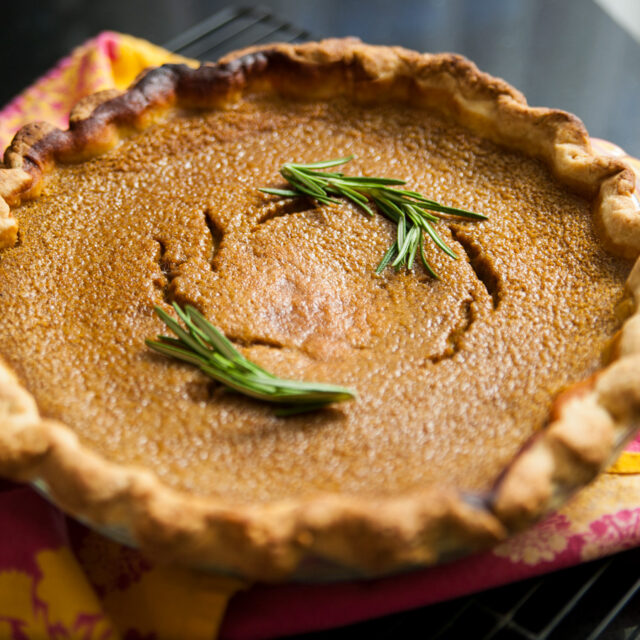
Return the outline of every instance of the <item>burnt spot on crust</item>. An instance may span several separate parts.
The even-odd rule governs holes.
[[[268,52],[254,52],[225,63],[215,64],[204,64],[197,69],[193,69],[185,65],[167,65],[177,76],[176,90],[180,97],[180,101],[191,107],[210,107],[212,99],[223,99],[231,93],[243,89],[252,77],[264,73],[269,65]]]

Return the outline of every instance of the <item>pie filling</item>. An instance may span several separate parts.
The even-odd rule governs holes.
[[[83,164],[56,168],[41,197],[18,207],[20,242],[0,255],[0,353],[36,399],[43,415],[65,421],[87,445],[113,461],[145,465],[174,487],[236,501],[264,501],[329,491],[365,495],[390,495],[438,483],[469,490],[485,490],[531,434],[544,425],[554,396],[598,369],[603,349],[620,324],[613,310],[622,297],[629,263],[603,252],[591,224],[591,202],[560,186],[541,162],[498,147],[429,112],[400,105],[361,107],[339,100],[327,103],[281,101],[254,95],[228,111],[178,115],[128,139],[116,149]],[[370,217],[349,203],[323,207],[308,199],[280,199],[258,192],[260,186],[284,186],[277,169],[286,161],[309,162],[355,154],[345,173],[405,178],[408,187],[446,204],[482,212],[490,218],[482,223],[440,222],[437,229],[461,257],[455,262],[426,242],[427,256],[442,280],[431,279],[420,264],[411,271],[374,270],[395,236],[395,226],[381,216]],[[194,304],[249,357],[281,377],[330,382],[356,388],[359,399],[300,417],[277,418],[269,405],[231,393],[190,366],[163,358],[146,348],[143,340],[164,331],[153,309],[173,301]]]

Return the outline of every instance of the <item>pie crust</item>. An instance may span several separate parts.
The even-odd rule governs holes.
[[[556,398],[547,426],[530,440],[485,495],[469,495],[436,486],[390,498],[369,499],[338,494],[249,505],[228,504],[219,499],[198,497],[167,487],[150,470],[112,463],[86,448],[66,425],[40,416],[34,399],[6,366],[0,366],[0,468],[4,475],[43,487],[57,504],[81,519],[118,533],[158,560],[228,571],[254,578],[274,580],[296,575],[317,576],[320,566],[340,566],[353,574],[372,575],[436,562],[492,545],[556,508],[612,462],[640,424],[640,261],[636,261],[627,282],[629,316],[613,346],[610,365]],[[14,245],[20,231],[10,209],[24,200],[37,197],[54,163],[79,162],[113,148],[119,141],[182,108],[213,108],[228,105],[248,91],[274,91],[284,96],[323,99],[341,96],[363,103],[391,100],[436,110],[485,138],[543,160],[562,183],[595,200],[595,223],[608,251],[629,259],[640,254],[640,208],[634,194],[635,174],[621,159],[595,155],[581,121],[566,112],[528,106],[523,96],[503,81],[480,72],[472,63],[455,54],[420,54],[400,48],[369,46],[351,38],[298,45],[271,45],[243,50],[197,69],[175,64],[149,70],[126,92],[106,91],[87,97],[73,109],[68,132],[40,122],[25,126],[15,137],[0,166],[0,248]]]

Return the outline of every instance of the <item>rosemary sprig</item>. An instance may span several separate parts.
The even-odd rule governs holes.
[[[276,415],[291,415],[315,410],[332,403],[356,398],[355,391],[337,385],[281,379],[244,357],[222,333],[194,308],[188,305],[183,310],[175,301],[172,306],[184,326],[159,307],[155,307],[156,313],[177,338],[161,335],[155,340],[146,339],[147,346],[157,352],[198,366],[204,373],[228,387],[251,397],[281,405]]]
[[[447,206],[431,200],[416,192],[397,188],[404,180],[379,177],[359,177],[347,176],[340,172],[326,172],[322,170],[347,163],[354,158],[351,156],[307,164],[285,163],[279,171],[293,189],[261,188],[260,192],[285,197],[308,196],[324,204],[338,203],[334,196],[343,196],[366,211],[370,215],[374,215],[370,203],[374,204],[380,213],[398,225],[396,239],[384,255],[376,270],[378,275],[389,265],[399,270],[402,266],[411,269],[418,254],[426,270],[434,279],[439,277],[427,260],[424,248],[424,234],[428,236],[440,250],[453,259],[458,259],[457,255],[444,241],[436,231],[433,224],[445,216],[459,217],[471,220],[483,220],[488,218],[484,215],[463,209]]]

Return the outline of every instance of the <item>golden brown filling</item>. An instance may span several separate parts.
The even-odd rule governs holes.
[[[230,111],[175,117],[124,142],[118,149],[84,164],[56,169],[40,199],[19,207],[20,244],[0,255],[0,352],[35,397],[44,415],[65,421],[89,445],[115,461],[149,466],[172,486],[239,501],[264,500],[333,490],[361,494],[390,494],[438,481],[471,490],[486,488],[528,436],[543,425],[554,395],[597,369],[603,347],[619,326],[612,311],[621,297],[628,265],[603,253],[592,230],[590,203],[559,185],[540,162],[503,150],[425,111],[394,105],[364,108],[342,102],[294,104],[253,97]],[[462,258],[455,263],[427,244],[428,256],[443,280],[430,279],[420,265],[411,273],[373,270],[396,234],[394,225],[379,216],[371,218],[351,205],[317,206],[307,199],[281,200],[258,193],[257,187],[279,185],[278,168],[286,161],[308,162],[355,153],[346,172],[404,178],[410,187],[442,202],[488,214],[489,222],[438,224],[440,232]],[[143,342],[163,329],[152,308],[173,300],[193,303],[253,359],[280,376],[337,383],[356,388],[360,399],[302,417],[277,418],[269,406],[226,391],[193,368],[150,353]]]

